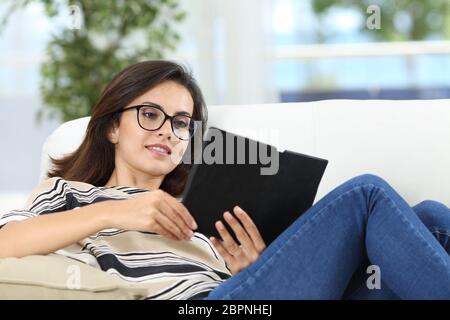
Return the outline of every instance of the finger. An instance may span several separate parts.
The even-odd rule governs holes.
[[[155,225],[154,230],[156,233],[166,237],[172,240],[178,241],[179,240],[177,236],[168,231],[162,226],[157,222],[155,220]]]
[[[219,253],[224,259],[228,264],[232,263],[234,259],[234,257],[228,252],[220,241],[214,237],[210,237],[210,240]]]
[[[257,254],[256,248],[254,246],[253,242],[250,238],[246,231],[239,222],[231,213],[227,211],[227,212],[224,213],[224,217],[227,223],[229,224],[236,236],[241,245],[241,247],[246,253],[249,257],[252,257]]]
[[[239,220],[240,221],[241,221],[254,244],[254,246],[259,253],[261,253],[266,247],[266,245],[258,229],[251,218],[250,217],[243,209],[238,206],[235,206],[233,210]]]
[[[160,210],[162,214],[169,218],[172,222],[176,224],[179,229],[185,234],[185,236],[191,237],[192,236],[192,232],[191,228],[187,225],[185,223],[181,218],[165,200],[162,200],[158,209]]]
[[[193,230],[197,229],[197,225],[194,218],[192,216],[186,207],[172,196],[170,194],[163,192],[164,195],[163,198],[178,215],[179,215],[189,228],[193,229]]]
[[[228,231],[225,227],[223,223],[221,221],[217,221],[219,222],[216,222],[215,226],[220,235],[223,240],[223,243],[228,252],[234,255],[240,250],[239,246],[231,236]]]
[[[186,235],[184,233],[175,223],[162,213],[159,212],[159,213],[155,215],[155,220],[165,229],[176,236],[179,240],[189,240],[190,238]]]

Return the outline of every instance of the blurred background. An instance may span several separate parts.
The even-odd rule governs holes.
[[[253,104],[279,102],[310,101],[325,99],[431,99],[450,98],[450,1],[446,0],[214,0],[129,0],[105,1],[83,0],[1,0],[0,5],[0,125],[1,135],[0,180],[0,212],[20,208],[27,196],[38,183],[41,147],[46,137],[62,122],[88,115],[102,89],[113,76],[126,65],[146,59],[163,58],[176,60],[189,66],[204,92],[207,104]]]

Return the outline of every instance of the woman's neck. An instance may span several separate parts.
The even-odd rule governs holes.
[[[108,182],[104,186],[124,186],[137,188],[141,189],[154,190],[159,188],[162,183],[164,176],[154,177],[150,177],[148,176],[145,178],[142,177],[138,178],[137,175],[127,174],[118,172],[115,168]]]

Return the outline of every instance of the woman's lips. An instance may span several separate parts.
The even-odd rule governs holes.
[[[157,145],[152,145],[150,146],[146,146],[146,150],[147,149],[152,153],[159,156],[165,157],[169,155],[170,155],[171,151],[167,147],[165,148],[161,146]]]

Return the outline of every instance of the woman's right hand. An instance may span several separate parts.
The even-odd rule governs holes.
[[[118,229],[131,230],[156,233],[174,240],[189,240],[193,237],[193,232],[197,227],[194,219],[184,205],[171,195],[159,189],[139,196],[124,200],[114,200],[111,202],[113,209],[113,213],[110,217],[110,223],[112,227]]]

